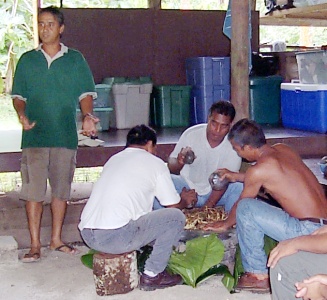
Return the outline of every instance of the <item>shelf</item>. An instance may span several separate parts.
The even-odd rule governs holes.
[[[260,25],[281,26],[306,26],[323,27],[327,27],[327,3],[323,4],[316,5],[303,7],[280,10],[274,11],[268,15],[260,18]]]

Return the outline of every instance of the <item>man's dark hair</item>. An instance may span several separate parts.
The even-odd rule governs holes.
[[[236,112],[234,107],[232,103],[228,101],[222,101],[224,100],[213,103],[210,109],[209,110],[209,116],[210,116],[214,113],[220,114],[222,115],[229,116],[232,123],[233,119],[234,120]]]
[[[64,16],[60,9],[58,7],[52,6],[48,6],[50,7],[41,8],[38,13],[38,17],[39,16],[44,13],[49,13],[53,15],[57,20],[60,26],[64,25]]]
[[[126,147],[128,147],[132,145],[139,145],[143,146],[147,144],[148,141],[152,141],[153,145],[154,146],[155,146],[157,142],[157,138],[155,130],[150,127],[146,125],[142,124],[143,125],[138,125],[134,127],[128,132],[127,137]]]
[[[253,146],[251,147],[258,148],[266,144],[266,139],[262,129],[256,122],[248,119],[241,119],[233,125],[228,135],[228,139],[233,141],[242,148],[246,145]]]

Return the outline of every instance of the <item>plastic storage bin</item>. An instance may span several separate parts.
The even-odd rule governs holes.
[[[115,127],[118,129],[124,129],[131,128],[137,125],[144,124],[149,125],[150,99],[150,95],[152,91],[152,83],[147,83],[147,80],[141,80],[144,78],[149,78],[147,77],[140,77],[140,79],[131,80],[132,79],[122,79],[122,83],[115,80],[112,88],[114,103],[114,107],[116,122]],[[125,80],[129,80],[131,81],[123,81]]]
[[[312,51],[302,52],[296,53],[297,64],[298,66],[300,83],[315,84],[327,84],[327,51],[322,50],[318,51]]]
[[[193,125],[207,122],[208,113],[210,108],[213,103],[222,100],[230,100],[230,85],[209,85],[207,86],[193,86],[191,93],[190,119],[190,123]]]
[[[191,86],[171,85],[165,86],[154,86],[153,91],[151,95],[150,106],[150,113],[151,125],[155,127],[185,127],[189,126],[189,118],[190,98]]]
[[[186,70],[187,84],[192,86],[199,85],[197,86],[212,85],[230,85],[230,57],[195,57],[186,59]]]
[[[111,86],[110,87],[109,98],[109,104],[108,106],[113,108],[114,111],[115,104],[114,97],[112,89],[113,84],[122,84],[126,83],[139,85],[142,84],[148,83],[152,83],[151,78],[151,77],[146,76],[148,77],[105,77],[102,82],[102,84]],[[116,121],[116,114],[115,112],[110,114],[109,119],[109,126],[112,128],[117,128]]]
[[[302,84],[298,83],[281,83],[281,107],[282,123],[284,127],[303,130],[313,131],[321,133],[327,133],[327,85]]]
[[[107,108],[93,108],[93,114],[99,118],[101,120],[100,121],[97,125],[97,129],[100,131],[105,131],[109,129],[109,117],[113,109],[109,107],[105,107]],[[77,109],[77,128],[78,130],[82,128],[82,117],[80,109]]]
[[[110,94],[112,86],[113,85],[105,84],[98,84],[94,86],[97,93],[97,97],[93,102],[93,107],[97,108],[104,107],[110,107]]]
[[[249,112],[250,118],[260,124],[278,125],[280,122],[280,113],[281,99],[280,86],[283,80],[282,76],[272,75],[274,76],[260,77],[250,77],[249,84],[250,97],[249,98]]]

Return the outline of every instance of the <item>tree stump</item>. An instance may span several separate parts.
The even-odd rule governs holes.
[[[138,275],[137,264],[136,251],[132,251],[134,252],[125,253],[117,255],[104,253],[98,253],[94,254],[93,261],[93,270],[94,278],[96,289],[97,294],[101,296],[107,295],[122,294],[126,293],[132,290],[138,286]]]

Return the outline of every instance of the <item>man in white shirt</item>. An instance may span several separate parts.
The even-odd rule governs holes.
[[[209,111],[208,120],[208,124],[199,124],[191,127],[184,131],[176,145],[168,160],[168,164],[175,187],[179,194],[184,189],[196,192],[197,199],[194,204],[195,207],[214,207],[218,205],[223,205],[228,213],[234,204],[238,200],[243,188],[243,183],[230,183],[227,187],[220,190],[212,190],[209,180],[210,175],[219,169],[227,169],[235,172],[239,171],[241,164],[241,159],[233,149],[227,138],[227,136],[236,113],[233,104],[227,101],[218,101],[212,105]],[[184,160],[186,152],[185,149],[191,149],[195,154],[195,161],[191,164],[186,164]],[[154,204],[154,210],[162,207],[156,200]]]
[[[82,213],[79,227],[82,236],[87,245],[93,249],[106,253],[119,254],[136,250],[148,244],[153,242],[153,250],[146,262],[144,271],[140,279],[140,290],[152,290],[171,286],[182,283],[180,275],[170,275],[165,270],[174,245],[177,245],[185,224],[185,215],[179,210],[189,205],[193,198],[184,192],[180,195],[176,192],[167,167],[163,161],[154,155],[157,141],[156,134],[154,130],[145,125],[141,125],[133,128],[128,132],[126,148],[109,159],[105,165],[99,179],[95,184],[90,197]],[[162,210],[152,211],[153,202],[155,197],[167,208]]]

